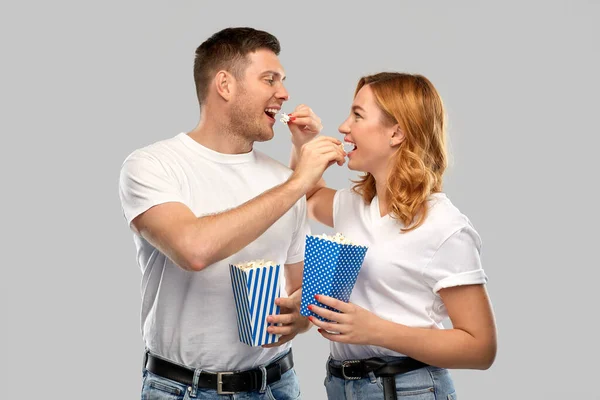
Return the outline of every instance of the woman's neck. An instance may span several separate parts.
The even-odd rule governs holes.
[[[388,206],[387,186],[387,182],[384,180],[376,180],[376,194],[378,199],[379,207],[379,212],[382,217],[389,213]]]

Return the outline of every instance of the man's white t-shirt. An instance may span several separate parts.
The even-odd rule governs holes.
[[[350,298],[351,302],[366,309],[387,320],[412,327],[443,329],[442,321],[449,316],[438,293],[440,289],[459,285],[482,284],[487,281],[480,259],[481,240],[468,218],[457,209],[442,192],[431,195],[428,202],[429,212],[423,224],[416,229],[405,233],[399,233],[404,224],[388,215],[381,217],[377,195],[370,204],[365,204],[361,196],[349,189],[336,191],[333,208],[334,229],[358,244],[368,246],[366,256]],[[331,355],[336,360],[359,359],[382,356],[403,356],[399,353],[378,346],[345,344],[331,341]]]
[[[239,341],[235,305],[228,264],[261,259],[273,261],[282,265],[296,263],[304,260],[305,237],[310,231],[306,214],[306,200],[304,196],[273,225],[258,238],[237,253],[198,272],[191,272],[182,269],[135,232],[133,236],[137,251],[137,260],[142,272],[142,284],[141,331],[147,348],[153,353],[186,366],[211,371],[228,371],[251,368],[264,364],[289,348],[290,343],[271,349],[249,346]],[[129,225],[133,219],[153,206],[168,202],[184,203],[198,217],[221,212],[235,207],[286,181],[291,173],[290,169],[260,152],[254,150],[249,153],[234,155],[218,153],[201,145],[186,134],[182,133],[175,137],[155,143],[130,154],[124,162],[121,170],[119,191],[124,215]],[[286,297],[285,279],[282,275],[281,297]]]

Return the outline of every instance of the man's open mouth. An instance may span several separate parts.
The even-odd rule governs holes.
[[[265,114],[271,118],[275,119],[275,115],[277,114],[279,110],[270,108],[266,108],[268,109],[265,109]]]

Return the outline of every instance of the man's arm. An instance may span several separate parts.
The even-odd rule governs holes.
[[[190,209],[182,203],[170,202],[154,206],[132,220],[132,226],[139,234],[151,243],[183,269],[194,271],[198,271],[237,252],[260,236],[283,215],[305,194],[307,185],[298,179],[291,179],[286,182],[267,191],[255,198],[233,209],[210,216],[196,217]]]
[[[324,172],[332,163],[343,162],[343,156],[339,149],[339,141],[328,137],[320,148],[310,148],[303,150],[297,168],[286,182],[273,188],[237,207],[217,214],[198,218],[181,200],[177,193],[177,185],[173,184],[169,175],[162,172],[160,164],[142,158],[126,163],[121,175],[121,186],[120,190],[127,214],[131,215],[131,227],[155,247],[182,268],[191,271],[199,271],[214,263],[234,254],[256,239],[291,208],[320,179]],[[143,206],[149,199],[162,200],[147,208]]]
[[[325,180],[322,177],[313,187],[308,190],[306,194],[308,210],[308,214],[310,218],[327,226],[333,227],[333,203],[336,190],[327,187]],[[290,169],[295,170],[300,157],[301,149],[298,145],[292,146],[289,164]]]

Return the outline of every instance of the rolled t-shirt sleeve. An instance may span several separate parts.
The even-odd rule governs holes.
[[[482,267],[480,258],[481,244],[481,240],[478,234],[472,226],[468,225],[455,232],[443,242],[429,263],[423,271],[423,275],[426,281],[435,293],[444,288],[464,285],[479,284],[483,284],[487,282],[487,278]]]
[[[175,177],[156,159],[150,155],[142,152],[135,152],[127,158],[123,164],[120,172],[119,187],[119,192],[123,213],[128,225],[131,225],[132,220],[136,217],[154,206],[168,202],[179,202],[184,203],[179,183]]]
[[[296,219],[296,226],[293,234],[292,239],[287,255],[286,264],[293,264],[304,260],[305,252],[305,246],[306,236],[312,234],[308,220],[307,212],[306,197],[302,197],[295,205]]]

